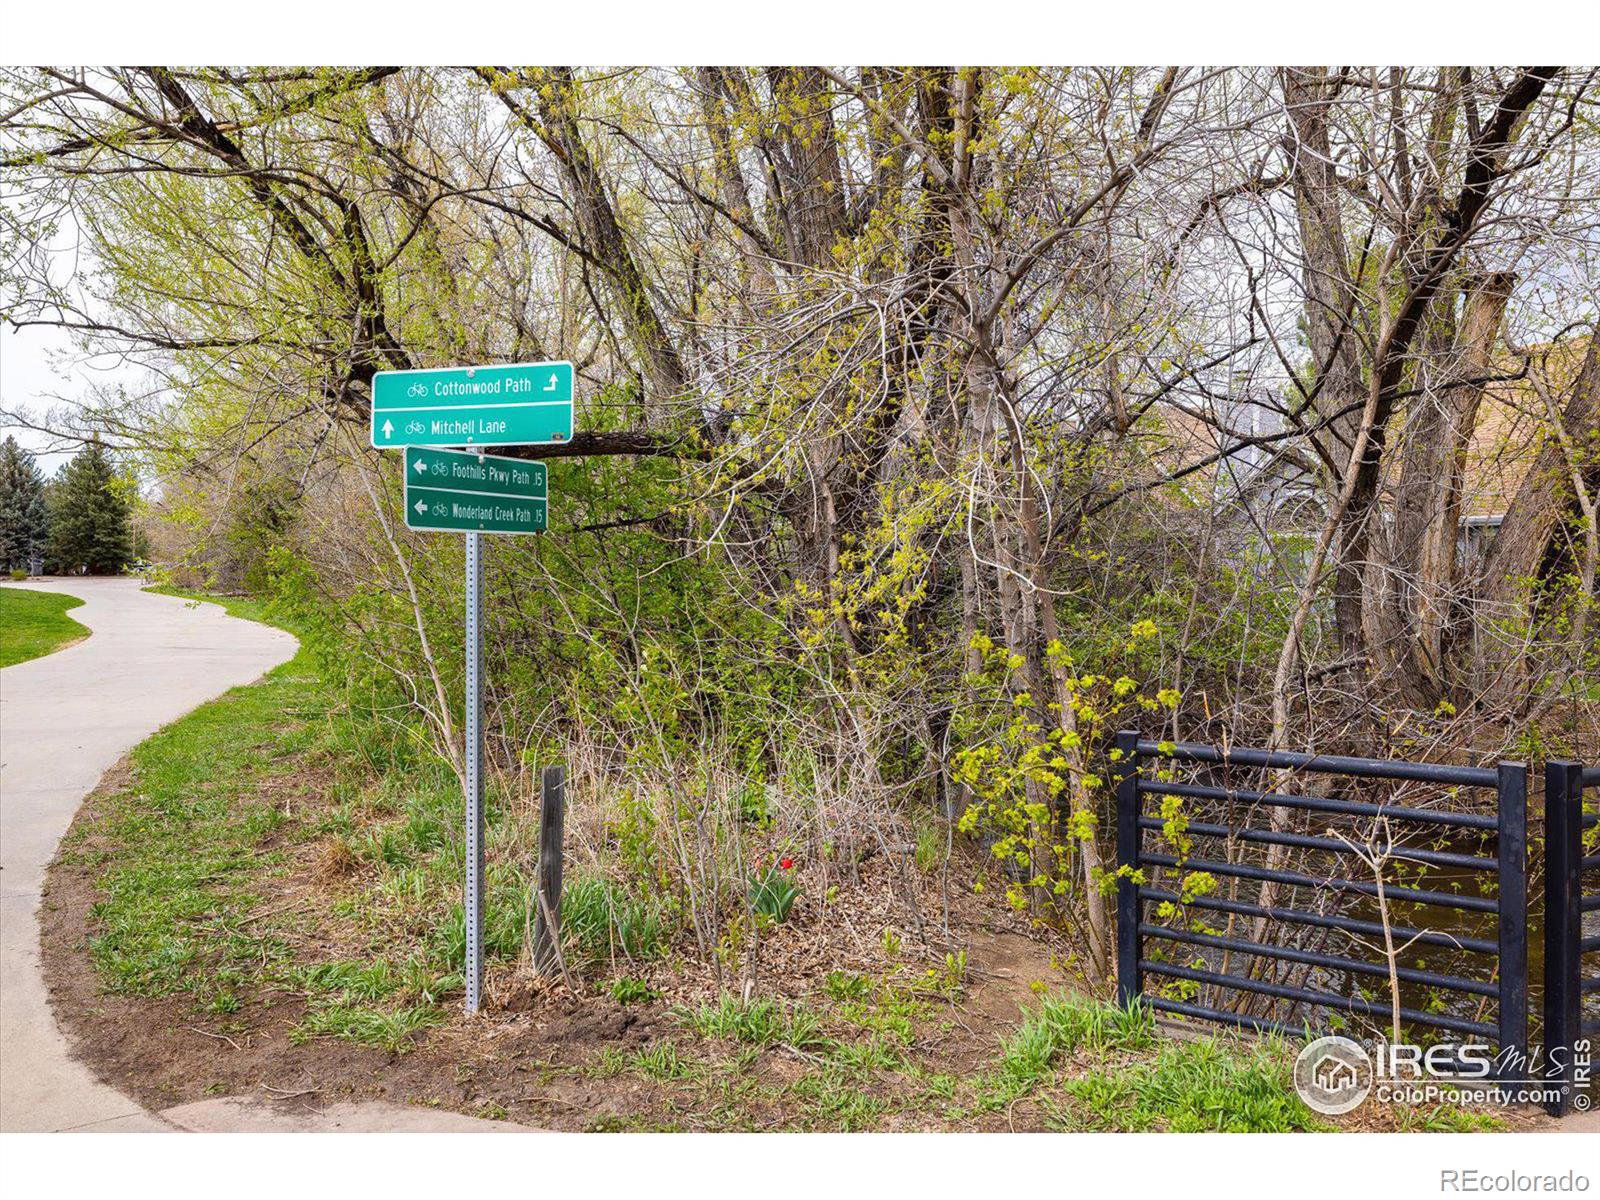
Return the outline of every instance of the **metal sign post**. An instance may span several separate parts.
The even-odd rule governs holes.
[[[465,952],[466,1011],[471,1015],[480,1012],[483,971],[482,953],[484,853],[483,849],[481,695],[481,600],[482,578],[481,534],[473,530],[465,536],[466,576],[465,627],[466,657],[465,714],[465,783],[466,829],[464,901],[466,945]]]
[[[547,526],[546,467],[541,463],[484,454],[488,446],[557,444],[571,441],[573,430],[573,366],[569,361],[506,365],[378,372],[372,382],[371,441],[375,448],[405,449],[405,522],[409,529],[464,532],[465,536],[465,628],[466,650],[464,781],[466,820],[464,902],[466,1012],[476,1015],[482,1008],[484,863],[482,692],[482,533],[535,534]]]

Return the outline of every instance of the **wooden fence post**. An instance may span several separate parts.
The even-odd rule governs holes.
[[[538,910],[536,916],[533,954],[535,971],[540,975],[559,969],[560,912],[561,904],[565,790],[565,767],[551,766],[543,769],[541,780],[540,843],[537,875]]]

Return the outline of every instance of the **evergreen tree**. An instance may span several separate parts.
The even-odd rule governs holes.
[[[45,480],[32,455],[9,435],[0,446],[0,571],[29,568],[32,559],[43,555],[48,532],[48,519],[45,498]]]
[[[115,469],[106,447],[98,441],[89,444],[64,467],[51,491],[49,540],[50,558],[54,569],[64,573],[117,574],[127,566],[133,555],[129,504],[118,490]]]

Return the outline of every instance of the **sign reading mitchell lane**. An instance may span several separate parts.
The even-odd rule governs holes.
[[[378,372],[373,378],[371,441],[376,448],[415,446],[478,446],[552,444],[571,440],[573,425],[573,365],[568,361],[504,365]]]
[[[547,481],[545,464],[526,460],[442,450],[408,448],[405,453],[405,518],[409,529],[519,534],[544,532],[547,525]]]

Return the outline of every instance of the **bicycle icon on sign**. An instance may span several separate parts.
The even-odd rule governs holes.
[[[418,434],[425,431],[425,427],[422,421],[416,420],[410,420],[405,427],[406,434]]]
[[[427,395],[427,386],[421,383],[414,383],[407,389],[407,396],[413,398],[418,398]]]

